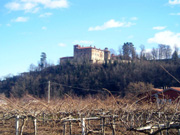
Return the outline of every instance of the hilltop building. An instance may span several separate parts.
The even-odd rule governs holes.
[[[74,56],[72,57],[64,57],[60,58],[60,64],[64,64],[68,62],[79,63],[88,62],[93,64],[96,63],[101,64],[107,62],[109,62],[110,58],[110,52],[107,47],[104,50],[98,49],[95,47],[90,47],[92,46],[86,47],[82,47],[79,45],[74,45]]]

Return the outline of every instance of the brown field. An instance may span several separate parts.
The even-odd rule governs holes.
[[[103,97],[99,95],[93,97],[89,96],[85,98],[74,96],[65,95],[64,98],[58,99],[52,99],[49,105],[45,99],[39,99],[28,95],[20,99],[12,98],[8,99],[2,95],[0,97],[0,134],[7,135],[11,134],[14,135],[16,131],[17,116],[19,116],[19,122],[18,133],[24,135],[32,135],[36,133],[36,135],[57,135],[70,134],[74,135],[85,134],[99,134],[109,135],[114,134],[118,135],[141,134],[178,134],[178,130],[180,126],[179,120],[180,112],[179,102],[173,103],[162,103],[158,107],[156,103],[146,103],[136,102],[137,100],[122,99],[118,97],[111,96],[107,96]]]

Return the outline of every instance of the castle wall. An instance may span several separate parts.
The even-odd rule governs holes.
[[[107,50],[109,49],[105,48],[104,53],[104,61],[106,61],[106,62],[110,60],[111,58],[110,53],[111,52]]]
[[[91,48],[82,48],[78,47],[80,48],[75,48],[74,51],[74,60],[78,62],[88,61],[91,60]]]
[[[74,57],[65,57],[60,59],[62,64],[63,63],[64,63],[68,61],[73,62],[82,63],[84,62],[97,63],[101,64],[105,62],[106,61],[110,60],[110,53],[106,47],[105,50],[98,49],[95,47],[82,47],[79,45],[74,45]]]
[[[60,64],[63,65],[67,63],[68,62],[72,63],[74,59],[74,57],[62,57],[64,58],[60,58]]]
[[[104,51],[102,50],[93,48],[92,51],[91,59],[93,62],[94,63],[103,63],[104,61]]]

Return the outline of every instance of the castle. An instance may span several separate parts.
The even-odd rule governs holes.
[[[74,45],[74,56],[72,57],[64,57],[60,58],[60,64],[66,64],[68,62],[75,63],[79,63],[88,62],[94,64],[96,63],[101,64],[107,62],[109,62],[110,58],[110,52],[107,47],[104,50],[98,49],[95,47],[90,47],[92,46],[86,47],[82,47],[79,45]]]

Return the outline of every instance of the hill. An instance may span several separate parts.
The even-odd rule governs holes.
[[[30,71],[22,74],[18,76],[7,77],[4,81],[0,81],[0,92],[5,94],[8,98],[12,95],[16,97],[21,97],[27,93],[40,98],[47,97],[48,81],[50,81],[51,93],[51,97],[60,97],[66,94],[74,94],[83,96],[89,94],[103,94],[107,93],[106,89],[110,91],[114,94],[119,95],[123,97],[129,94],[141,92],[151,88],[152,87],[160,88],[164,87],[179,86],[180,84],[169,75],[163,68],[164,68],[171,74],[180,80],[180,69],[179,62],[169,61],[148,61],[144,60],[140,61],[133,61],[130,63],[120,63],[116,62],[107,64],[91,64],[87,63],[81,64],[74,64],[68,63],[64,65],[51,66],[41,70]],[[131,87],[129,86],[131,83]]]

